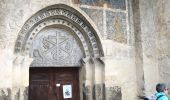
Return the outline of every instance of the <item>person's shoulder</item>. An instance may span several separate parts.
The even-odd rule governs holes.
[[[157,100],[169,100],[167,96],[165,95],[161,97],[159,97],[161,98]]]
[[[167,96],[164,92],[160,92],[155,94],[158,99],[159,100],[169,100]]]

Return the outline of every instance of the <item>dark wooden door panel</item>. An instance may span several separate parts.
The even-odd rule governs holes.
[[[48,91],[49,93],[49,84],[40,84],[42,85],[38,84],[39,85],[35,84],[36,85],[32,84],[30,88],[31,93],[30,96],[30,100],[49,100]]]
[[[29,100],[79,100],[79,79],[78,68],[31,68],[30,71],[30,80]]]

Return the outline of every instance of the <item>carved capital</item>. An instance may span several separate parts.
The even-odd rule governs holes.
[[[24,60],[24,56],[18,55],[15,57],[14,56],[13,64],[16,65],[22,64],[23,60]]]
[[[89,60],[91,58],[87,57],[85,58],[83,58],[80,60],[82,64],[86,64]]]
[[[105,58],[103,57],[99,57],[101,58],[97,58],[97,59],[101,64],[105,64]]]
[[[97,58],[90,58],[90,60],[93,64],[95,61],[95,60],[101,63],[102,64],[104,64],[104,57],[101,57]]]

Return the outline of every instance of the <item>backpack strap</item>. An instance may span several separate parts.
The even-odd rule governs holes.
[[[159,96],[158,96],[156,100],[157,100],[165,95],[161,95]]]

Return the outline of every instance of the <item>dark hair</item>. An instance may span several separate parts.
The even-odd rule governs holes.
[[[148,98],[144,98],[143,100],[150,100]]]
[[[164,92],[164,91],[166,88],[167,87],[165,83],[160,83],[156,85],[156,91],[159,92]]]

